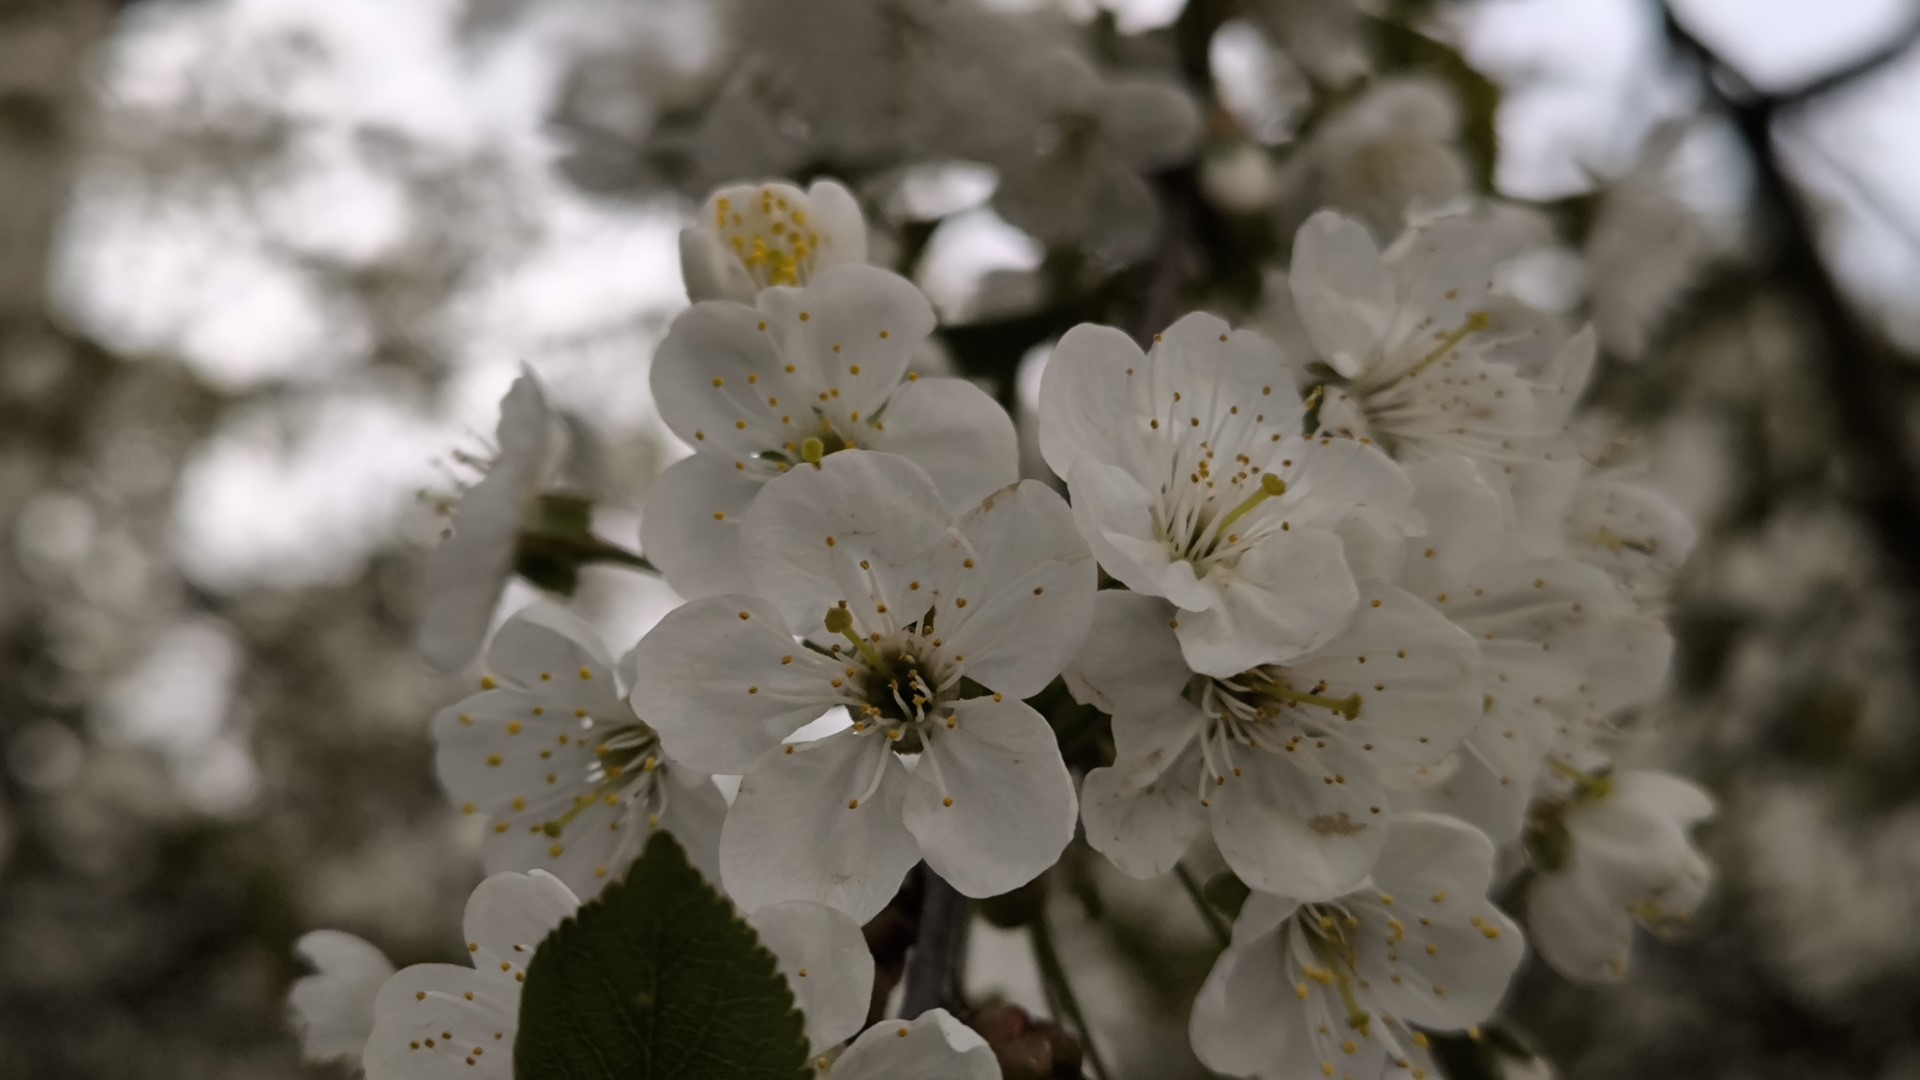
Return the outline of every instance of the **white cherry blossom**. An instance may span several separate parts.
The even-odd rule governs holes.
[[[1418,518],[1408,508],[1412,487],[1401,469],[1380,451],[1353,440],[1302,436],[1303,406],[1295,388],[1296,371],[1269,340],[1203,313],[1179,319],[1144,355],[1123,332],[1084,324],[1063,337],[1048,363],[1040,392],[1041,448],[1048,464],[1070,486],[1076,521],[1104,569],[1131,589],[1173,602],[1180,644],[1193,670],[1220,677],[1291,659],[1325,644],[1344,628],[1360,598],[1343,535],[1359,525],[1393,539],[1418,530]]]
[[[425,659],[438,670],[454,670],[470,661],[484,640],[494,610],[512,574],[516,545],[530,509],[556,471],[563,448],[558,418],[550,409],[538,379],[529,371],[517,378],[502,401],[492,460],[473,463],[485,470],[481,479],[463,493],[444,542],[428,561],[426,569],[426,608],[419,634],[419,646]]]
[[[1387,836],[1385,776],[1435,764],[1450,754],[1481,716],[1480,660],[1473,640],[1429,605],[1389,583],[1361,581],[1362,603],[1347,630],[1314,653],[1222,678],[1193,673],[1183,661],[1170,624],[1176,612],[1164,599],[1110,589],[1097,595],[1094,632],[1067,674],[1075,695],[1112,713],[1117,761],[1088,775],[1081,796],[1087,840],[1124,871],[1144,878],[1172,868],[1198,833],[1207,829],[1230,866],[1252,888],[1308,900],[1323,900],[1353,888],[1371,869]]]
[[[654,356],[650,384],[664,420],[696,453],[667,469],[649,495],[641,526],[642,547],[677,591],[689,598],[739,590],[746,574],[740,560],[739,524],[767,481],[795,467],[854,447],[895,453],[911,459],[931,476],[948,507],[962,511],[1018,477],[1018,443],[1007,413],[983,391],[963,379],[919,378],[906,369],[935,326],[928,300],[908,280],[872,266],[845,264],[823,269],[800,288],[774,287],[760,292],[753,306],[728,300],[700,302],[678,317]]]
[[[1040,126],[987,153],[1002,175],[993,205],[1007,221],[1052,246],[1078,245],[1115,260],[1134,261],[1150,250],[1160,219],[1157,201],[1142,173],[1174,166],[1194,153],[1202,127],[1200,110],[1189,93],[1174,81],[1144,76],[1106,77],[1075,52],[1057,49],[1023,71]]]
[[[1482,834],[1455,820],[1439,815],[1411,814],[1395,816],[1377,870],[1366,884],[1331,901],[1303,904],[1262,893],[1252,894],[1234,924],[1231,944],[1216,963],[1195,1005],[1189,1031],[1200,1061],[1220,1073],[1285,1080],[1332,1077],[1378,1080],[1390,1077],[1440,1078],[1423,1031],[1457,1031],[1491,1017],[1524,953],[1518,927],[1484,898],[1493,873],[1494,847]]]
[[[1407,230],[1384,255],[1362,225],[1331,211],[1320,211],[1298,230],[1288,281],[1297,313],[1319,354],[1344,383],[1328,385],[1320,415],[1323,430],[1378,442],[1402,462],[1451,454],[1504,463],[1540,455],[1540,441],[1563,427],[1567,411],[1584,389],[1594,358],[1592,332],[1576,334],[1537,377],[1530,378],[1501,358],[1492,313],[1494,234],[1464,217],[1440,217]]]
[[[579,895],[590,897],[622,874],[656,827],[675,833],[695,867],[718,883],[718,835],[726,804],[707,774],[690,771],[668,759],[654,731],[632,713],[622,686],[622,673],[586,622],[557,606],[538,603],[511,616],[496,635],[487,655],[490,674],[479,692],[441,710],[433,719],[437,773],[456,806],[489,821],[482,856],[489,870],[548,869]]]
[[[316,970],[296,981],[288,993],[288,1018],[300,1037],[304,1057],[312,1062],[345,1061],[357,1062],[373,1026],[374,1000],[381,986],[396,970],[380,949],[356,936],[335,930],[316,930],[303,935],[293,946],[296,954]]]
[[[904,457],[848,450],[770,483],[742,524],[742,547],[758,594],[699,599],[668,615],[635,649],[634,708],[659,730],[670,755],[694,767],[745,775],[721,834],[721,870],[730,894],[748,907],[790,898],[826,902],[865,921],[884,906],[909,868],[920,858],[964,894],[987,897],[1017,887],[1052,865],[1073,832],[1073,788],[1046,720],[1022,702],[1056,677],[1087,631],[1095,567],[1063,501],[1033,480],[999,490],[955,520],[929,476]],[[798,729],[837,707],[852,713],[852,726],[810,743],[782,744]]]
[[[681,269],[690,300],[727,299],[751,304],[759,291],[770,286],[802,286],[830,265],[867,262],[867,228],[855,197],[839,182],[821,178],[804,190],[780,180],[724,186],[708,196],[696,224],[681,231],[679,243]]]
[[[1526,893],[1526,918],[1541,957],[1567,978],[1593,982],[1619,981],[1626,972],[1636,923],[1664,936],[1685,923],[1706,897],[1712,882],[1712,868],[1690,841],[1690,829],[1714,813],[1712,797],[1689,781],[1659,772],[1629,771],[1606,774],[1577,774],[1571,794],[1536,807],[1529,831],[1529,858],[1536,874]]]

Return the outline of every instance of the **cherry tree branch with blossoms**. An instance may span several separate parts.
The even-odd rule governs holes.
[[[1257,313],[1214,293],[1221,267],[1188,274],[1196,243],[1236,228],[1203,132],[1217,112],[1206,53],[1228,8],[1193,3],[1173,29],[1178,77],[1102,68],[1077,51],[1027,51],[1002,74],[1037,116],[1030,139],[966,129],[889,80],[890,104],[998,167],[998,212],[1064,254],[1052,267],[1066,307],[1099,315],[1042,334],[1047,364],[1019,425],[992,391],[943,371],[941,314],[917,284],[875,260],[873,205],[857,181],[761,179],[714,184],[679,236],[688,300],[653,353],[646,378],[665,423],[687,448],[648,492],[636,555],[594,534],[591,502],[561,480],[567,432],[531,369],[507,393],[494,447],[431,560],[423,652],[443,669],[469,665],[515,575],[553,593],[493,631],[476,689],[432,718],[438,775],[455,808],[481,822],[488,877],[467,908],[468,965],[393,966],[357,938],[319,931],[302,948],[318,970],[291,998],[312,1055],[354,1061],[374,1080],[439,1076],[574,1077],[703,1060],[715,1076],[1135,1076],[1091,994],[1089,966],[1059,946],[1046,884],[1070,860],[1194,906],[1222,939],[1185,1015],[1192,1056],[1231,1076],[1439,1077],[1446,1040],[1480,1040],[1529,953],[1575,982],[1624,980],[1641,930],[1675,934],[1708,897],[1714,872],[1690,838],[1715,803],[1686,778],[1633,766],[1621,721],[1659,697],[1673,653],[1666,600],[1696,535],[1683,513],[1595,449],[1578,410],[1601,357],[1593,329],[1559,324],[1515,294],[1511,268],[1526,245],[1485,203],[1396,191],[1385,216],[1317,204],[1301,214]],[[685,600],[618,656],[564,601],[593,560],[658,574]],[[975,995],[961,964],[974,916],[1025,931],[1061,1032]],[[933,62],[936,42],[1005,27],[963,5],[898,4],[847,17],[840,33]],[[897,994],[881,987],[862,927],[908,913],[916,927]],[[1327,121],[1302,170],[1357,168],[1338,144],[1369,136]],[[859,125],[812,134],[850,162],[875,151]],[[846,89],[821,73],[786,90],[816,94],[823,124]]]

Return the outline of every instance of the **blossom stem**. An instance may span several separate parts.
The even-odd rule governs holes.
[[[1184,888],[1196,909],[1221,946],[1227,946],[1231,940],[1231,930],[1221,913],[1206,897],[1203,889],[1190,870],[1182,863],[1176,863],[1174,874]]]
[[[1049,918],[1043,911],[1027,925],[1039,973],[1050,998],[1058,1002],[1061,1011],[1078,1029],[1085,1057],[1100,1080],[1111,1080],[1114,1074],[1109,1071],[1101,1057],[1054,941]]]
[[[957,980],[958,958],[966,924],[971,914],[971,903],[929,867],[921,867],[923,895],[916,934],[906,965],[901,1013],[906,1019],[913,1019],[934,1008],[950,1008],[958,1004]]]

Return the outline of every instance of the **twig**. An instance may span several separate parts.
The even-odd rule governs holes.
[[[1177,863],[1174,871],[1177,878],[1188,894],[1197,910],[1222,947],[1231,943],[1231,930],[1221,913],[1206,897],[1202,888],[1184,863]]]
[[[1053,939],[1050,921],[1044,913],[1029,922],[1028,930],[1036,962],[1049,998],[1058,1002],[1062,1013],[1078,1029],[1086,1062],[1092,1066],[1099,1080],[1114,1080],[1114,1075],[1105,1065]]]
[[[959,999],[956,976],[959,952],[964,926],[971,912],[970,903],[929,867],[922,866],[923,892],[917,934],[907,961],[902,1008],[902,1016],[910,1020],[934,1008],[954,1008]]]
[[[1920,20],[1896,41],[1838,71],[1783,94],[1747,94],[1737,99],[1724,88],[1730,83],[1738,91],[1752,86],[1666,11],[1668,37],[1706,68],[1705,93],[1730,117],[1755,167],[1758,205],[1771,211],[1778,225],[1775,253],[1778,274],[1805,297],[1815,327],[1827,345],[1821,372],[1839,416],[1836,426],[1843,450],[1852,458],[1852,476],[1858,486],[1858,510],[1901,588],[1909,649],[1920,653],[1920,472],[1908,445],[1899,373],[1883,347],[1862,327],[1819,252],[1815,218],[1805,199],[1789,180],[1773,141],[1772,123],[1782,111],[1797,108],[1881,69],[1920,40]],[[1912,668],[1920,670],[1920,655]]]

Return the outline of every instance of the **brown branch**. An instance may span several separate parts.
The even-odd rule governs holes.
[[[934,1008],[956,1011],[959,1003],[957,972],[965,925],[971,913],[971,903],[928,866],[921,865],[922,897],[915,940],[907,961],[901,1015],[911,1020]]]
[[[1780,279],[1802,296],[1825,350],[1819,371],[1838,414],[1835,423],[1842,451],[1848,457],[1856,511],[1871,533],[1902,597],[1910,649],[1920,653],[1920,470],[1908,441],[1899,361],[1862,324],[1819,251],[1818,224],[1808,201],[1790,180],[1773,137],[1773,123],[1783,113],[1875,73],[1920,40],[1920,20],[1901,40],[1785,94],[1735,94],[1752,86],[1682,25],[1669,10],[1665,20],[1670,41],[1704,66],[1707,100],[1730,117],[1755,167],[1757,205],[1774,225],[1773,266]]]

